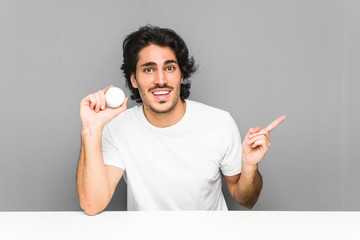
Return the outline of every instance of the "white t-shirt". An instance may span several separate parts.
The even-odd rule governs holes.
[[[181,120],[173,126],[162,128],[155,127],[148,122],[143,112],[142,105],[136,106],[120,114],[105,126],[103,133],[102,147],[104,163],[124,169],[124,177],[127,184],[127,210],[228,210],[221,188],[221,173],[228,176],[237,175],[241,170],[241,140],[239,131],[235,122],[229,113],[194,101],[186,100],[186,112]]]

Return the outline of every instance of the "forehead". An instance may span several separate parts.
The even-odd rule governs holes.
[[[169,60],[173,60],[177,61],[175,54],[171,48],[167,46],[158,46],[152,44],[144,48],[139,51],[138,56],[139,57],[137,65],[141,65],[148,62],[154,62],[158,64],[162,64],[166,61]]]

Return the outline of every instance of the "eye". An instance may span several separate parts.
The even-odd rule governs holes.
[[[175,69],[175,67],[173,66],[167,66],[165,69],[165,70],[170,71],[174,71]]]
[[[153,68],[145,68],[144,71],[145,73],[149,73],[153,72]]]

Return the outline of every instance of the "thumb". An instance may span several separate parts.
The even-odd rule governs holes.
[[[126,96],[124,101],[119,107],[111,109],[109,109],[113,112],[114,116],[115,117],[127,109],[127,105],[128,97],[127,98]]]

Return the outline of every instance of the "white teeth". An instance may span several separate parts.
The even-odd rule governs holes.
[[[167,94],[171,91],[156,91],[158,92],[153,92],[154,95],[160,95]]]

